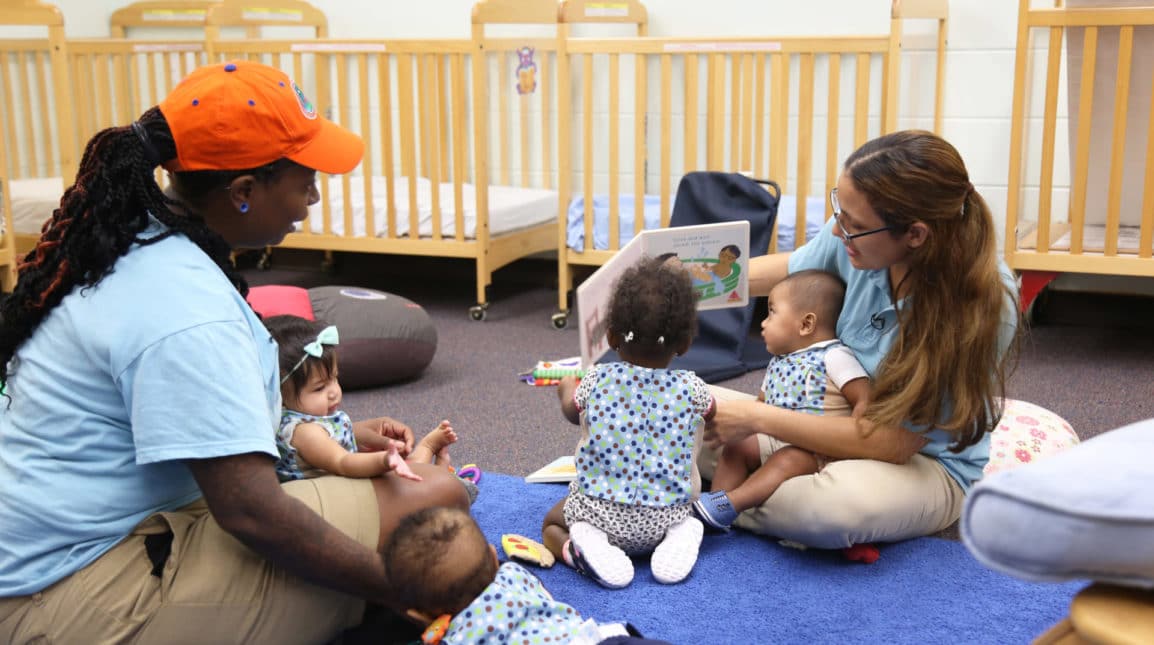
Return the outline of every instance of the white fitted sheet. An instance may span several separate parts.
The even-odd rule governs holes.
[[[45,178],[14,179],[9,182],[11,192],[10,199],[14,227],[17,233],[35,235],[39,235],[43,225],[51,216],[54,210],[58,208],[63,194],[63,183],[61,177],[49,177]]]
[[[490,235],[498,235],[557,220],[558,193],[553,190],[492,185],[488,187]],[[432,207],[433,185],[427,178],[417,178],[416,183],[420,237],[432,236]],[[396,216],[395,236],[407,235],[410,227],[410,191],[408,178],[398,178],[394,180]],[[383,175],[372,178],[374,225],[374,236],[383,238],[387,233],[387,185]],[[366,203],[362,177],[350,177],[350,188],[354,237],[366,237]],[[456,236],[456,225],[454,187],[453,183],[441,183],[438,188],[442,236],[449,237]],[[345,236],[344,205],[340,177],[330,180],[330,203],[333,234]],[[474,184],[462,184],[462,198],[465,238],[476,239],[476,194]],[[297,227],[303,231],[306,223],[310,232],[318,234],[323,232],[322,204],[310,206],[310,218]]]

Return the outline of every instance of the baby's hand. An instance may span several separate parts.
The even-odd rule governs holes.
[[[408,464],[404,460],[399,453],[397,443],[393,442],[386,451],[384,457],[385,461],[386,471],[391,470],[395,472],[400,477],[414,481],[422,481],[421,477],[412,471]]]

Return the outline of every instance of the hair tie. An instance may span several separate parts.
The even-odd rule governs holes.
[[[960,211],[960,216],[964,217],[966,213],[966,205],[971,195],[975,190],[973,184],[967,180],[962,203]]]
[[[634,334],[631,330],[625,334],[623,338],[624,342],[631,342],[634,338]]]
[[[157,149],[153,144],[144,126],[138,121],[134,121],[131,125],[132,130],[140,141],[146,160],[153,166],[159,166],[163,162]]]

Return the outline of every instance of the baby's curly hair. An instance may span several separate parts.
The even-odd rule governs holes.
[[[697,331],[697,294],[689,274],[684,268],[668,263],[660,256],[643,258],[623,273],[617,281],[609,304],[608,315],[608,328],[625,337],[632,351],[649,356],[672,356],[675,351],[691,342]]]
[[[383,558],[390,584],[400,600],[409,607],[433,616],[444,614],[455,615],[469,605],[496,577],[498,566],[485,537],[472,517],[461,510],[445,507],[423,509],[405,517],[391,535],[383,551]]]

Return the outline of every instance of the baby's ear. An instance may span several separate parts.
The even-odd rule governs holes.
[[[807,336],[813,334],[817,328],[817,315],[810,311],[801,318],[799,329],[799,333],[803,336]]]

